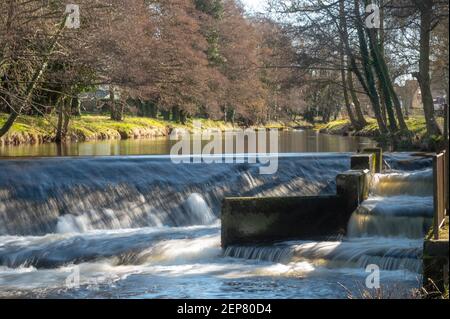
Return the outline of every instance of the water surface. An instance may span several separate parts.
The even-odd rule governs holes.
[[[27,156],[88,156],[93,155],[98,156],[121,155],[159,155],[170,154],[170,149],[177,141],[171,141],[168,137],[158,137],[160,138],[131,140],[115,140],[99,141],[76,143],[68,143],[63,145],[59,145],[52,143],[36,145],[4,146],[0,148],[0,157]],[[324,152],[347,152],[374,146],[376,143],[370,139],[362,137],[346,137],[342,136],[321,134],[315,131],[309,130],[298,130],[296,131],[280,131],[278,147],[280,153]],[[203,145],[207,143],[207,141],[203,141]]]
[[[366,266],[373,263],[380,266],[383,298],[411,297],[411,289],[420,287],[423,234],[431,220],[432,202],[428,189],[432,173],[421,159],[417,159],[416,171],[401,171],[377,177],[372,187],[372,195],[353,215],[348,227],[348,237],[278,243],[274,245],[231,247],[224,251],[220,245],[220,203],[225,196],[282,196],[332,194],[336,192],[335,175],[350,168],[350,153],[280,153],[278,173],[271,175],[259,175],[259,164],[173,164],[168,156],[134,156],[0,159],[0,297],[47,298],[347,298],[349,291],[359,298],[365,289]],[[391,166],[401,170],[409,154],[386,156]],[[409,208],[405,216],[404,206]]]

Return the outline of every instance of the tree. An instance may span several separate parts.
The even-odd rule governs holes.
[[[59,24],[54,33],[49,40],[49,45],[40,51],[34,50],[33,52],[38,63],[29,69],[30,77],[26,79],[25,85],[22,89],[19,81],[12,80],[20,75],[22,65],[16,59],[17,57],[12,39],[23,32],[22,25],[19,26],[20,29],[14,29],[15,25],[13,21],[19,10],[27,10],[24,5],[13,0],[8,1],[6,25],[5,44],[1,57],[1,64],[3,69],[2,82],[6,82],[6,84],[2,83],[2,88],[8,88],[8,91],[2,93],[8,98],[2,100],[10,107],[10,114],[7,120],[0,129],[0,137],[6,134],[12,126],[17,118],[22,112],[32,101],[34,92],[39,82],[48,68],[50,56],[54,53],[56,47],[65,26],[67,15],[61,15]],[[15,89],[11,88],[15,85]]]
[[[421,91],[422,101],[424,109],[427,131],[428,135],[439,135],[441,132],[436,120],[434,113],[433,97],[431,91],[430,66],[430,50],[431,32],[433,28],[433,24],[435,23],[433,15],[433,8],[436,2],[432,0],[417,1],[415,0],[413,2],[420,12],[420,48],[419,71],[414,74],[418,81]]]
[[[431,65],[431,60],[436,60],[436,57],[431,54],[431,49],[433,33],[440,25],[443,25],[448,38],[448,20],[448,1],[433,0],[419,1],[415,1],[396,0],[387,6],[393,21],[393,26],[399,30],[395,44],[399,48],[395,56],[399,59],[406,61],[405,66],[405,74],[408,70],[417,80],[420,87],[427,130],[429,136],[441,134],[440,129],[435,118],[431,86],[432,80],[430,74],[432,70]],[[441,81],[445,80],[445,76],[440,75]]]
[[[354,0],[354,6],[355,24],[356,26],[359,44],[359,48],[361,55],[361,61],[365,75],[369,99],[371,100],[372,105],[379,128],[382,134],[388,133],[387,127],[382,116],[381,106],[379,96],[377,90],[368,48],[366,39],[364,29],[363,23],[361,17],[359,0]],[[388,112],[391,114],[391,128],[395,129],[396,125],[393,119],[392,112]]]

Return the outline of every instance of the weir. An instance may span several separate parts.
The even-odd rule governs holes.
[[[92,230],[166,226],[179,226],[202,225],[214,223],[220,216],[220,209],[223,198],[228,196],[274,196],[332,194],[336,188],[334,178],[338,172],[348,169],[350,154],[281,154],[279,158],[279,169],[276,175],[260,175],[259,170],[260,164],[243,163],[239,164],[173,164],[168,156],[105,157],[93,158],[47,158],[4,160],[0,161],[0,235],[42,235],[61,232],[83,232]]]
[[[359,154],[351,157],[351,170],[336,175],[336,195],[326,196],[237,198],[224,198],[222,210],[222,246],[226,248],[230,245],[267,242],[295,239],[306,239],[344,235],[346,231],[347,224],[353,212],[367,198],[369,189],[369,180],[375,168],[375,162],[372,154]]]
[[[123,278],[118,287],[128,287],[133,291],[158,283],[166,293],[174,287],[183,287],[183,293],[192,288],[192,296],[221,296],[216,287],[232,287],[266,285],[265,276],[279,280],[280,287],[296,287],[284,290],[280,297],[301,295],[319,297],[342,296],[341,287],[330,288],[330,282],[344,282],[348,286],[365,275],[364,266],[375,263],[390,273],[386,275],[392,282],[415,286],[422,267],[423,234],[431,223],[432,203],[428,185],[432,179],[430,159],[406,154],[385,154],[385,161],[394,170],[372,175],[360,170],[351,170],[351,153],[335,154],[280,154],[279,169],[275,175],[259,175],[259,163],[221,164],[173,164],[167,156],[25,159],[3,160],[0,164],[0,297],[29,290],[38,295],[52,296],[52,286],[60,293],[70,269],[80,267],[83,283],[98,282],[99,273],[108,280]],[[245,225],[228,239],[233,239],[222,250],[221,235],[230,224],[231,219],[235,225]],[[239,211],[234,217],[220,211],[225,197],[232,213]],[[200,284],[198,289],[185,285],[195,276]],[[275,218],[270,216],[272,207],[277,207]],[[298,284],[298,275],[306,279]],[[171,296],[178,296],[179,292],[172,292]],[[285,227],[280,236],[279,227]]]
[[[422,268],[422,247],[424,237],[431,227],[433,220],[433,201],[432,192],[433,174],[430,168],[408,171],[393,171],[377,172],[382,162],[379,151],[375,160],[373,155],[366,151],[351,158],[352,170],[337,174],[336,180],[337,190],[336,195],[327,196],[279,198],[226,198],[223,203],[222,220],[222,243],[226,256],[255,259],[284,261],[289,260],[309,260],[322,265],[348,267],[364,267],[370,264],[376,264],[382,269],[403,269],[420,273]]]

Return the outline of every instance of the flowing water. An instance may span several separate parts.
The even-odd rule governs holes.
[[[372,182],[371,195],[352,216],[346,237],[317,241],[282,242],[271,246],[231,247],[223,251],[220,246],[220,202],[226,196],[279,196],[333,194],[335,190],[335,176],[350,167],[350,153],[294,154],[280,154],[278,172],[273,175],[259,175],[259,164],[173,164],[167,156],[141,156],[81,158],[25,158],[0,161],[0,297],[49,298],[346,298],[349,290],[357,294],[364,285],[366,277],[365,266],[376,263],[381,269],[381,284],[387,295],[394,290],[392,297],[404,297],[421,283],[422,237],[431,220],[432,204],[430,191],[431,173],[429,161],[403,154],[387,156],[390,166],[397,170],[388,174],[375,176]]]

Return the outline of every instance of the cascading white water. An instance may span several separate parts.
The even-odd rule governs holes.
[[[373,178],[371,183],[369,199],[363,202],[357,210],[352,216],[348,228],[348,237],[355,237],[371,236],[394,237],[422,238],[431,225],[433,213],[432,182],[432,171],[428,169],[415,172],[397,172],[386,174],[376,174]]]
[[[225,196],[268,196],[328,194],[335,192],[335,174],[348,168],[348,154],[341,155],[327,155],[281,156],[279,162],[279,172],[274,175],[259,175],[259,164],[184,164],[178,165],[171,162],[169,157],[151,157],[55,159],[13,160],[3,161],[0,173],[0,235],[42,235],[55,232],[83,232],[91,230],[170,226],[202,225],[212,223],[219,217],[221,202]]]
[[[228,247],[224,255],[230,257],[275,261],[285,263],[294,260],[307,260],[316,265],[325,265],[329,267],[356,267],[363,268],[370,264],[377,264],[381,269],[394,270],[407,270],[417,273],[421,271],[422,264],[421,259],[424,235],[431,225],[433,210],[432,185],[432,173],[430,169],[410,172],[395,172],[384,174],[376,174],[371,181],[369,198],[361,204],[352,215],[348,225],[347,235],[342,241],[285,243],[268,247],[242,246]]]
[[[278,174],[261,177],[257,164],[207,165],[174,165],[166,158],[141,157],[78,159],[44,159],[3,161],[0,173],[0,297],[129,297],[156,298],[181,297],[292,298],[306,297],[323,298],[342,298],[346,294],[337,283],[343,283],[350,288],[365,278],[364,266],[373,262],[384,269],[383,280],[407,288],[415,286],[420,268],[421,242],[418,238],[429,212],[429,195],[412,187],[406,179],[427,184],[428,172],[401,172],[387,176],[378,176],[372,187],[371,197],[353,215],[347,237],[340,240],[288,242],[266,247],[229,247],[224,253],[221,249],[219,215],[221,202],[224,196],[268,196],[334,194],[336,174],[349,169],[349,154],[333,155],[281,155]],[[80,288],[66,288],[66,279],[75,272],[80,274]],[[375,223],[363,221],[369,216],[379,218]],[[394,158],[391,163],[393,167],[399,166]]]
[[[92,209],[78,216],[69,214],[58,217],[56,228],[56,232],[61,233],[82,233],[98,229],[121,229],[132,228],[135,221],[136,214],[117,215],[112,209],[104,209],[99,212],[93,209]],[[201,195],[197,193],[192,193],[181,205],[182,209],[186,217],[191,220],[196,220],[201,225],[207,225],[212,223],[217,220],[211,209]],[[160,227],[164,224],[157,214],[148,214],[148,223],[154,226]],[[148,207],[151,213],[151,207]],[[141,203],[145,203],[144,199]]]
[[[422,251],[422,242],[418,240],[413,241],[405,239],[400,239],[394,242],[385,238],[370,238],[350,239],[348,238],[341,241],[335,241],[284,243],[278,246],[260,247],[256,247],[252,246],[248,247],[228,247],[225,252],[225,256],[239,258],[253,259],[286,263],[294,261],[307,261],[317,266],[324,266],[334,268],[364,268],[370,264],[377,264],[381,269],[390,270],[407,270],[418,273],[421,268],[421,262],[420,258]]]

